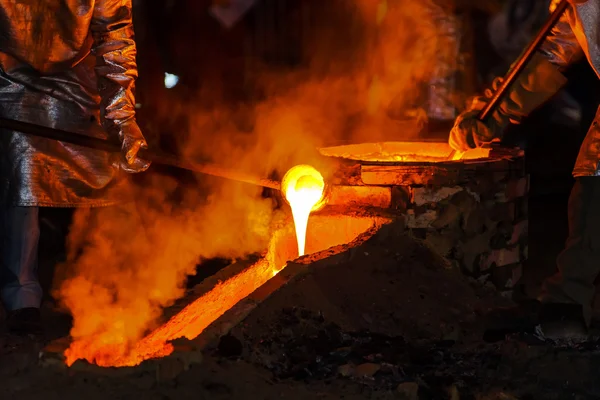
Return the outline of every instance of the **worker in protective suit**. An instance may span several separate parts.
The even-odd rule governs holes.
[[[41,329],[39,311],[43,293],[37,278],[37,258],[39,231],[38,207],[96,207],[113,205],[121,201],[119,188],[127,183],[124,172],[132,173],[146,170],[150,164],[137,157],[138,149],[146,147],[146,142],[135,120],[134,84],[137,76],[136,55],[130,0],[0,0],[0,116],[70,131],[98,138],[119,141],[122,145],[122,155],[113,155],[64,143],[4,130],[0,130],[0,192],[2,208],[0,215],[2,242],[0,250],[1,272],[0,299],[8,312],[7,325],[15,333],[36,333]]]
[[[573,172],[576,181],[569,200],[569,235],[564,249],[557,259],[558,272],[544,282],[542,293],[534,305],[496,313],[496,317],[502,315],[515,320],[522,318],[535,322],[545,336],[550,338],[585,337],[591,318],[591,307],[595,289],[594,282],[600,270],[600,110],[581,147]],[[496,140],[501,137],[505,128],[511,123],[518,123],[535,109],[548,100],[565,85],[566,80],[561,72],[573,62],[585,56],[600,77],[600,36],[596,35],[600,23],[600,0],[571,0],[567,10],[522,74],[512,86],[498,108],[485,124],[478,121],[476,116],[491,96],[491,91],[473,101],[469,108],[457,118],[449,139],[450,145],[457,150],[465,150],[481,146]],[[551,8],[556,7],[558,1],[554,1]]]

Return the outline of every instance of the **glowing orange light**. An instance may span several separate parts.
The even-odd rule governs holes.
[[[282,190],[286,199],[290,205],[292,212],[295,227],[299,256],[305,255],[305,250],[306,232],[310,213],[319,206],[324,194],[325,184],[323,176],[314,168],[308,165],[299,165],[290,169],[283,178],[282,185]]]

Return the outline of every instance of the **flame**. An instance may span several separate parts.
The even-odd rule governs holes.
[[[309,216],[312,211],[318,209],[323,198],[325,184],[323,176],[314,167],[307,165],[299,165],[290,169],[283,178],[282,185],[282,190],[286,199],[290,205],[292,212],[295,227],[299,256],[305,255],[305,244],[308,221]]]

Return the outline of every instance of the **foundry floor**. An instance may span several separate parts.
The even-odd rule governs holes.
[[[0,379],[6,399],[80,399],[83,393],[90,399],[270,399],[415,399],[410,392],[418,388],[419,399],[597,399],[600,395],[600,388],[596,387],[596,372],[600,367],[600,353],[596,347],[573,349],[557,349],[528,338],[512,339],[489,345],[480,340],[481,325],[477,317],[486,306],[505,303],[490,288],[478,288],[476,283],[443,268],[444,264],[428,250],[417,245],[409,238],[385,233],[374,238],[341,262],[318,261],[311,274],[277,292],[257,308],[242,325],[233,330],[233,336],[213,352],[205,354],[203,362],[186,371],[175,371],[172,378],[161,376],[151,369],[120,375],[118,371],[104,374],[77,369],[67,370],[63,367],[41,367],[37,365],[37,349],[24,347],[17,351],[10,349],[14,343],[4,335],[0,360]],[[45,314],[53,335],[62,336],[69,323],[46,307]],[[562,204],[558,201],[549,204],[559,209]],[[457,331],[452,325],[460,323],[463,330]]]

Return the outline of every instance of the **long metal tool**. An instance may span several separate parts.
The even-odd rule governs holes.
[[[537,50],[549,34],[551,30],[560,19],[566,10],[569,4],[569,0],[561,0],[546,22],[535,37],[530,43],[505,76],[502,83],[493,94],[490,100],[480,112],[477,118],[484,123],[496,109],[503,97],[525,68]],[[465,152],[452,151],[448,157],[448,160],[460,160]]]
[[[188,160],[183,160],[173,155],[142,149],[139,154],[140,158],[159,164],[170,166],[240,182],[243,182],[276,190],[280,190],[280,183],[276,181],[257,177],[238,171],[228,168],[223,167],[210,163],[201,163]],[[48,127],[0,117],[0,128],[19,132],[39,137],[55,140],[105,152],[116,153],[121,151],[121,144],[84,135]]]

